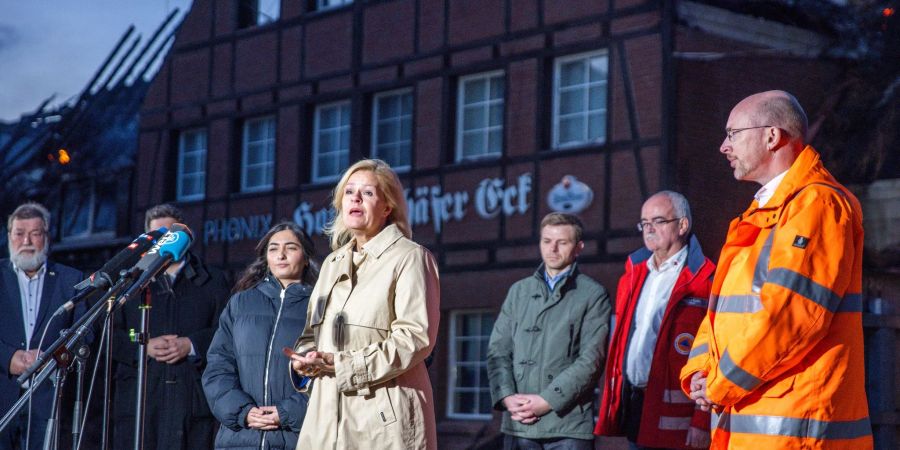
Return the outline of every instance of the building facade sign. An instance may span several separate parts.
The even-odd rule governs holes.
[[[204,222],[204,232],[203,234],[204,244],[227,242],[234,242],[246,239],[251,239],[256,240],[262,237],[272,226],[272,214],[266,214],[264,215],[255,215],[215,219],[209,219]]]
[[[571,175],[567,175],[562,178],[560,182],[553,186],[548,193],[547,199],[547,203],[551,210],[558,212],[575,214],[583,211],[589,207],[593,199],[593,191],[588,185],[580,181],[575,177]]]
[[[474,199],[474,209],[477,216],[488,221],[501,215],[508,216],[525,214],[531,207],[532,173],[526,173],[517,177],[516,182],[507,184],[503,178],[486,178],[480,181],[472,193],[465,191],[445,191],[440,184],[406,189],[404,193],[407,201],[410,222],[413,227],[431,224],[438,235],[442,232],[444,224],[453,221],[460,222],[468,215],[470,199]],[[206,220],[204,224],[204,243],[236,242],[245,239],[260,239],[272,225],[272,214]],[[311,235],[322,235],[328,223],[333,219],[334,213],[330,205],[315,210],[310,202],[303,201],[294,209],[293,220]]]

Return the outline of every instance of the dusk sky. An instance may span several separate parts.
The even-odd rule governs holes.
[[[0,16],[0,121],[15,121],[23,114],[33,112],[43,100],[54,94],[53,106],[60,105],[80,93],[131,23],[136,26],[135,35],[142,35],[141,46],[172,9],[180,9],[179,20],[191,4],[191,0],[0,0],[3,12]]]

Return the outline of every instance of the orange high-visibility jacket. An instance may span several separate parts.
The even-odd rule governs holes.
[[[682,389],[688,394],[691,376],[698,371],[707,372],[707,397],[723,407],[713,413],[712,448],[751,449],[871,449],[873,445],[865,390],[861,282],[863,242],[862,214],[858,200],[824,168],[816,151],[808,146],[802,151],[765,207],[760,208],[755,200],[745,212],[731,222],[714,277],[707,316],[702,323],[688,360],[681,373]]]

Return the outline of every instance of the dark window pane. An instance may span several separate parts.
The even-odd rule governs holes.
[[[493,409],[492,400],[489,391],[482,391],[479,396],[479,401],[478,414],[491,414]]]
[[[493,329],[494,321],[494,315],[489,313],[482,313],[481,316],[481,336],[490,336]]]

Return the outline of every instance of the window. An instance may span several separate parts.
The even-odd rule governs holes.
[[[503,72],[486,73],[462,78],[460,82],[458,97],[456,145],[456,162],[482,158],[500,156],[502,151],[503,133],[504,98],[504,83]]]
[[[116,194],[119,188],[113,176],[98,176],[94,178],[77,180],[63,184],[61,208],[62,208],[61,233],[62,239],[78,239],[92,237],[113,236],[116,228]]]
[[[317,182],[336,180],[349,165],[350,125],[351,105],[349,100],[325,105],[321,105],[316,108],[314,121],[313,156],[313,168],[312,181]]]
[[[243,147],[241,169],[241,192],[252,192],[272,189],[274,182],[275,136],[275,118],[270,116],[245,121],[243,135]]]
[[[375,96],[373,107],[372,132],[372,155],[385,161],[398,171],[404,171],[409,170],[411,165],[412,121],[413,99],[411,90],[407,90],[382,93]]]
[[[182,132],[179,138],[176,189],[176,198],[180,201],[200,200],[204,198],[205,192],[205,175],[207,148],[207,134],[205,129],[196,129]]]
[[[488,311],[456,311],[451,313],[450,321],[449,384],[447,407],[447,416],[456,419],[491,419],[492,403],[486,362],[488,344],[493,327],[496,314]]]
[[[280,16],[281,0],[241,0],[239,4],[239,28],[245,28],[263,25],[277,21]]]
[[[607,93],[608,73],[608,57],[606,51],[601,51],[559,58],[555,61],[553,108],[553,148],[562,148],[606,142]]]
[[[346,5],[352,4],[354,0],[315,0],[315,10],[323,10],[335,8]]]

